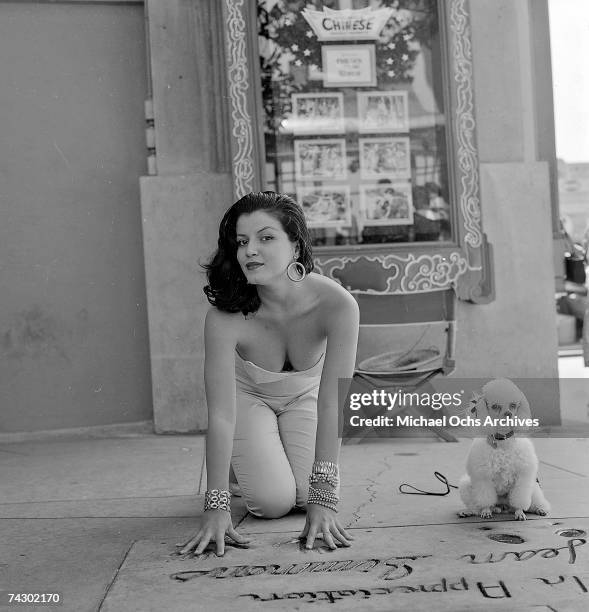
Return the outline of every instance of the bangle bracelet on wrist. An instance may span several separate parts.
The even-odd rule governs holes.
[[[316,488],[310,485],[309,490],[307,503],[319,505],[326,507],[336,512],[337,512],[337,506],[339,498],[334,492]]]
[[[309,484],[320,483],[324,483],[328,484],[334,488],[334,489],[338,487],[339,482],[339,478],[337,476],[320,473],[312,473],[309,477]]]
[[[218,509],[224,510],[230,513],[230,501],[231,495],[230,491],[215,489],[205,491],[204,507],[203,511]]]
[[[339,469],[337,464],[333,462],[329,461],[320,460],[313,463],[311,474],[322,474],[339,477]]]
[[[309,501],[306,503],[314,505],[319,505],[330,509],[337,513],[337,506],[328,502],[320,501],[321,500],[317,500],[313,501]]]

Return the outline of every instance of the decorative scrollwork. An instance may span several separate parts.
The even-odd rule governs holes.
[[[253,190],[254,170],[253,147],[253,130],[252,119],[248,110],[249,80],[247,61],[246,24],[243,14],[244,0],[226,0],[227,16],[227,25],[228,85],[231,104],[232,130],[232,136],[234,140],[233,169],[234,189],[236,197],[239,198]]]
[[[339,280],[343,285],[351,289],[366,287],[357,285],[359,277],[365,277],[365,266],[371,264],[379,266],[384,272],[379,281],[380,288],[373,286],[367,290],[382,293],[410,293],[454,286],[460,276],[468,270],[468,262],[460,251],[454,251],[447,254],[422,254],[417,256],[411,253],[403,255],[389,254],[382,256],[375,255],[371,256],[365,255],[331,257],[327,259],[316,259],[314,268],[320,273]]]
[[[456,136],[458,145],[457,158],[457,166],[460,172],[460,204],[465,232],[464,239],[465,243],[475,249],[481,248],[482,241],[480,203],[478,193],[479,177],[477,149],[475,142],[475,128],[473,84],[473,69],[468,15],[465,5],[465,0],[453,0],[450,15],[450,25],[453,35],[453,52],[456,105]]]
[[[401,292],[413,292],[455,286],[458,279],[468,268],[468,262],[458,250],[445,255],[437,254],[423,254],[416,257],[411,254],[405,268],[405,273],[400,283]]]

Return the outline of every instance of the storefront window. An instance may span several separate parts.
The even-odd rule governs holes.
[[[450,203],[444,87],[442,82],[443,58],[437,0],[258,0],[259,45],[262,85],[266,188],[291,194],[304,208],[315,246],[352,245],[386,243],[445,242],[455,239]]]

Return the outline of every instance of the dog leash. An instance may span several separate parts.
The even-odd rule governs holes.
[[[434,471],[434,475],[442,484],[446,485],[447,490],[444,492],[434,492],[421,490],[416,487],[412,485],[407,483],[403,483],[399,485],[399,489],[400,493],[405,494],[422,495],[445,496],[451,492],[451,488],[457,489],[458,487],[450,483],[446,477],[446,476],[437,471]],[[403,490],[403,487],[408,487],[414,490],[413,491]]]

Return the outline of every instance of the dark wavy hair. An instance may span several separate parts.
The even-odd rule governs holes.
[[[241,312],[245,315],[257,311],[260,305],[260,299],[255,285],[249,285],[237,260],[237,248],[236,227],[238,219],[242,214],[249,214],[259,210],[274,216],[281,224],[283,229],[291,241],[298,245],[299,254],[297,259],[304,267],[306,272],[310,273],[314,267],[312,256],[311,239],[302,208],[289,196],[269,191],[248,193],[229,208],[220,223],[217,250],[209,262],[203,266],[207,273],[208,285],[203,289],[210,303],[222,311],[231,312]]]

